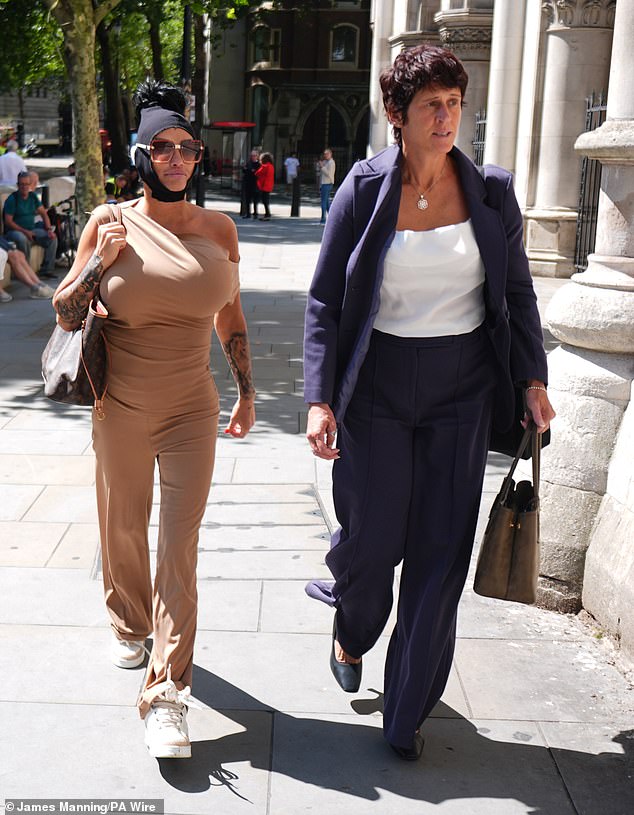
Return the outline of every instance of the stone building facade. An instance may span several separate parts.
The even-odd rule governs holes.
[[[355,160],[365,156],[368,139],[371,33],[369,24],[370,0],[342,0],[338,2],[312,0],[308,3],[282,2],[275,6],[265,3],[223,36],[213,55],[210,111],[212,120],[243,119],[256,123],[250,137],[251,145],[272,153],[279,178],[284,158],[292,151],[299,153],[304,180],[314,181],[314,163],[327,145],[332,149],[337,165],[337,179],[341,181]]]

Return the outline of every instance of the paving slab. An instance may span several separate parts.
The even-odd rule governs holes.
[[[314,486],[308,483],[304,485],[288,483],[290,484],[252,484],[246,488],[242,485],[218,485],[210,492],[208,503],[215,505],[219,504],[241,506],[248,504],[274,503],[278,506],[291,503],[296,504],[315,500],[315,493]]]
[[[578,815],[630,815],[634,810],[634,721],[631,717],[618,724],[602,724],[543,722],[540,726],[558,769],[569,791],[575,808]]]
[[[216,710],[192,711],[189,718],[193,742],[192,759],[185,761],[156,760],[149,757],[143,742],[143,725],[134,707],[72,704],[8,704],[0,702],[3,725],[14,733],[21,732],[20,742],[7,754],[0,776],[3,797],[108,799],[126,797],[137,799],[156,798],[164,800],[166,815],[208,815],[212,812],[228,815],[247,812],[265,813],[267,809],[271,740],[271,713],[244,710],[237,721]],[[37,768],[27,774],[24,767]]]
[[[458,639],[455,659],[474,718],[482,718],[539,720],[566,722],[608,722],[616,717],[629,715],[634,722],[634,689],[627,690],[622,676],[611,666],[606,664],[591,642],[505,640],[485,639]]]
[[[264,632],[310,633],[329,634],[332,630],[333,611],[325,604],[308,597],[305,592],[306,580],[293,581],[265,580],[263,584],[261,623],[260,629]],[[382,636],[389,637],[396,621],[396,611],[395,604]],[[397,588],[395,579],[395,597]]]
[[[397,758],[383,740],[379,720],[325,715],[317,719],[276,717],[271,788],[271,811],[276,812],[342,812],[363,815],[369,812],[391,815],[438,813],[453,815],[524,815],[531,812],[558,815],[576,815],[564,784],[535,724],[523,722],[470,722],[462,718],[431,718],[424,727],[426,742],[422,762],[406,763]]]
[[[94,483],[94,461],[85,456],[77,455],[58,455],[14,454],[0,453],[0,484],[81,485],[89,485]]]
[[[91,431],[92,423],[91,408],[67,408],[63,406],[59,407],[48,400],[40,409],[25,409],[18,412],[9,423],[8,429],[15,430],[78,430]]]
[[[89,486],[63,485],[65,486],[51,485],[42,490],[24,517],[25,522],[61,522],[86,524],[96,522],[96,506],[95,487]]]
[[[312,525],[298,526],[268,525],[253,525],[243,524],[230,527],[219,525],[201,526],[198,552],[224,552],[249,551],[272,552],[287,550],[291,552],[313,550],[324,557],[328,549],[330,537],[325,526]],[[149,531],[150,550],[155,551],[157,546],[158,532],[158,516],[153,514]]]
[[[260,626],[262,595],[262,581],[258,579],[246,580],[206,580],[198,582],[198,631],[218,631],[257,632]]]
[[[276,578],[298,580],[308,580],[314,578],[328,578],[330,574],[323,561],[323,552],[310,550],[299,552],[291,550],[282,550],[266,552],[258,551],[235,551],[230,552],[218,551],[202,551],[198,557],[198,576],[200,580],[209,579],[242,579],[248,575],[254,574],[264,580]]]
[[[68,524],[47,522],[37,523],[28,523],[23,520],[19,522],[0,522],[0,566],[27,567],[44,567],[56,548],[67,529]],[[13,578],[19,580],[17,573]]]
[[[0,639],[4,645],[0,652],[0,667],[2,674],[13,678],[0,689],[0,702],[47,702],[81,704],[134,705],[143,679],[144,669],[126,670],[115,667],[109,657],[111,631],[104,614],[102,627],[0,624]],[[19,652],[19,660],[14,659]]]
[[[87,571],[80,575],[73,569],[61,568],[47,571],[43,580],[41,568],[21,567],[17,581],[15,569],[0,566],[0,623],[4,625],[37,626],[103,627],[108,625],[101,583],[90,579]]]
[[[316,501],[313,496],[313,501],[309,503],[251,503],[246,500],[244,504],[225,505],[211,504],[207,506],[203,518],[203,523],[210,525],[229,526],[255,524],[264,526],[271,525],[295,525],[299,526],[312,525],[323,526],[324,522],[323,516]],[[245,490],[248,499],[249,487],[245,485]],[[0,484],[0,496],[2,487]]]
[[[80,430],[67,430],[63,431],[47,430],[30,431],[26,430],[14,430],[3,428],[0,432],[0,448],[3,453],[12,453],[50,455],[82,455],[91,443],[91,433],[90,429]]]
[[[71,523],[45,565],[49,568],[62,568],[85,569],[92,572],[99,547],[99,532],[97,523]]]
[[[329,669],[330,635],[208,632],[200,631],[196,640],[193,694],[203,702],[224,708],[253,709],[276,709],[293,712],[349,713],[351,708],[362,712],[382,710],[382,680],[387,638],[381,638],[377,645],[364,659],[363,679],[360,691],[355,695],[343,693],[336,684]],[[442,703],[431,715],[468,715],[468,706],[457,673],[452,672]],[[257,667],[249,671],[248,665]]]
[[[517,640],[533,639],[543,641],[583,640],[585,636],[573,615],[565,615],[531,606],[482,597],[474,593],[469,584],[463,594],[460,603],[458,613],[458,637],[468,639],[480,639],[487,638]]]
[[[18,521],[26,516],[27,513],[44,489],[43,485],[0,484],[0,521]]]

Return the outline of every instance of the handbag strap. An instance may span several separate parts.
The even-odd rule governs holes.
[[[506,503],[513,481],[513,476],[518,463],[530,441],[532,441],[533,464],[533,478],[537,491],[539,483],[539,449],[541,446],[538,441],[538,435],[534,424],[531,419],[528,424],[508,473],[503,482],[500,492],[501,503]],[[537,474],[537,481],[534,480]]]
[[[536,426],[531,422],[529,426],[531,428],[532,436],[532,463],[533,485],[533,493],[535,498],[539,499],[540,479],[540,463],[542,440],[541,436],[537,431]]]

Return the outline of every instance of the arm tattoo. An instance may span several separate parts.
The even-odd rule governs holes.
[[[234,332],[226,342],[223,342],[223,350],[229,364],[241,397],[248,398],[253,398],[255,395],[255,390],[252,379],[251,365],[248,338],[246,333],[238,332]]]
[[[98,288],[103,271],[103,260],[99,255],[93,254],[80,274],[67,288],[62,291],[56,303],[56,310],[64,322],[74,325],[80,324],[85,317],[91,302]]]

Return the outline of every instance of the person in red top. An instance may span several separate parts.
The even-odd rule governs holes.
[[[274,172],[273,158],[270,153],[266,152],[260,156],[261,166],[255,171],[257,186],[261,194],[262,201],[265,211],[265,215],[259,220],[270,220],[270,207],[269,209],[270,194],[273,189],[274,183]]]

